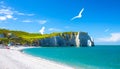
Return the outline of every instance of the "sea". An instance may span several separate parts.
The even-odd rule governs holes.
[[[64,64],[75,68],[76,69],[82,69],[80,68],[87,69],[120,69],[120,45],[97,45],[99,46],[91,47],[43,47],[35,48],[25,49],[23,50],[25,54],[26,53],[30,55],[42,58],[56,62],[61,63],[59,64]]]

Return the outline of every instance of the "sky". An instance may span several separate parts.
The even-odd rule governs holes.
[[[119,5],[120,1],[118,0],[0,0],[0,28],[3,28],[13,30],[19,30],[28,32],[33,33],[43,33],[41,34],[56,32],[67,32],[72,31],[79,32],[81,31],[86,32],[94,39],[95,43],[95,44],[102,45],[120,45],[120,4]],[[79,15],[80,11],[82,13]],[[84,9],[83,11],[81,10]]]

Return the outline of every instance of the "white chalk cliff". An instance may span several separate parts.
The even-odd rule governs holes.
[[[40,47],[41,46],[50,46],[48,47],[52,46],[56,46],[60,47],[65,46],[70,46],[81,47],[85,47],[89,46],[88,41],[88,39],[91,43],[91,46],[94,46],[94,43],[88,34],[89,33],[83,32],[79,32],[75,33],[77,32],[73,32],[69,34],[62,33],[61,35],[60,35],[48,38],[46,38],[39,40]]]

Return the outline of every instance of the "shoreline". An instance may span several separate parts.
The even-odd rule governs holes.
[[[0,65],[0,69],[75,69],[71,67],[66,65],[63,65],[53,61],[47,60],[43,58],[35,57],[31,55],[21,52],[23,49],[33,48],[35,47],[13,47],[15,48],[7,49],[0,49],[0,60],[1,64]]]

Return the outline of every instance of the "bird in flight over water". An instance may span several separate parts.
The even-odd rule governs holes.
[[[84,8],[82,8],[82,10],[78,13],[80,14],[76,16],[71,19],[72,20],[76,19],[77,18],[81,18],[82,17],[82,13],[84,10]]]

